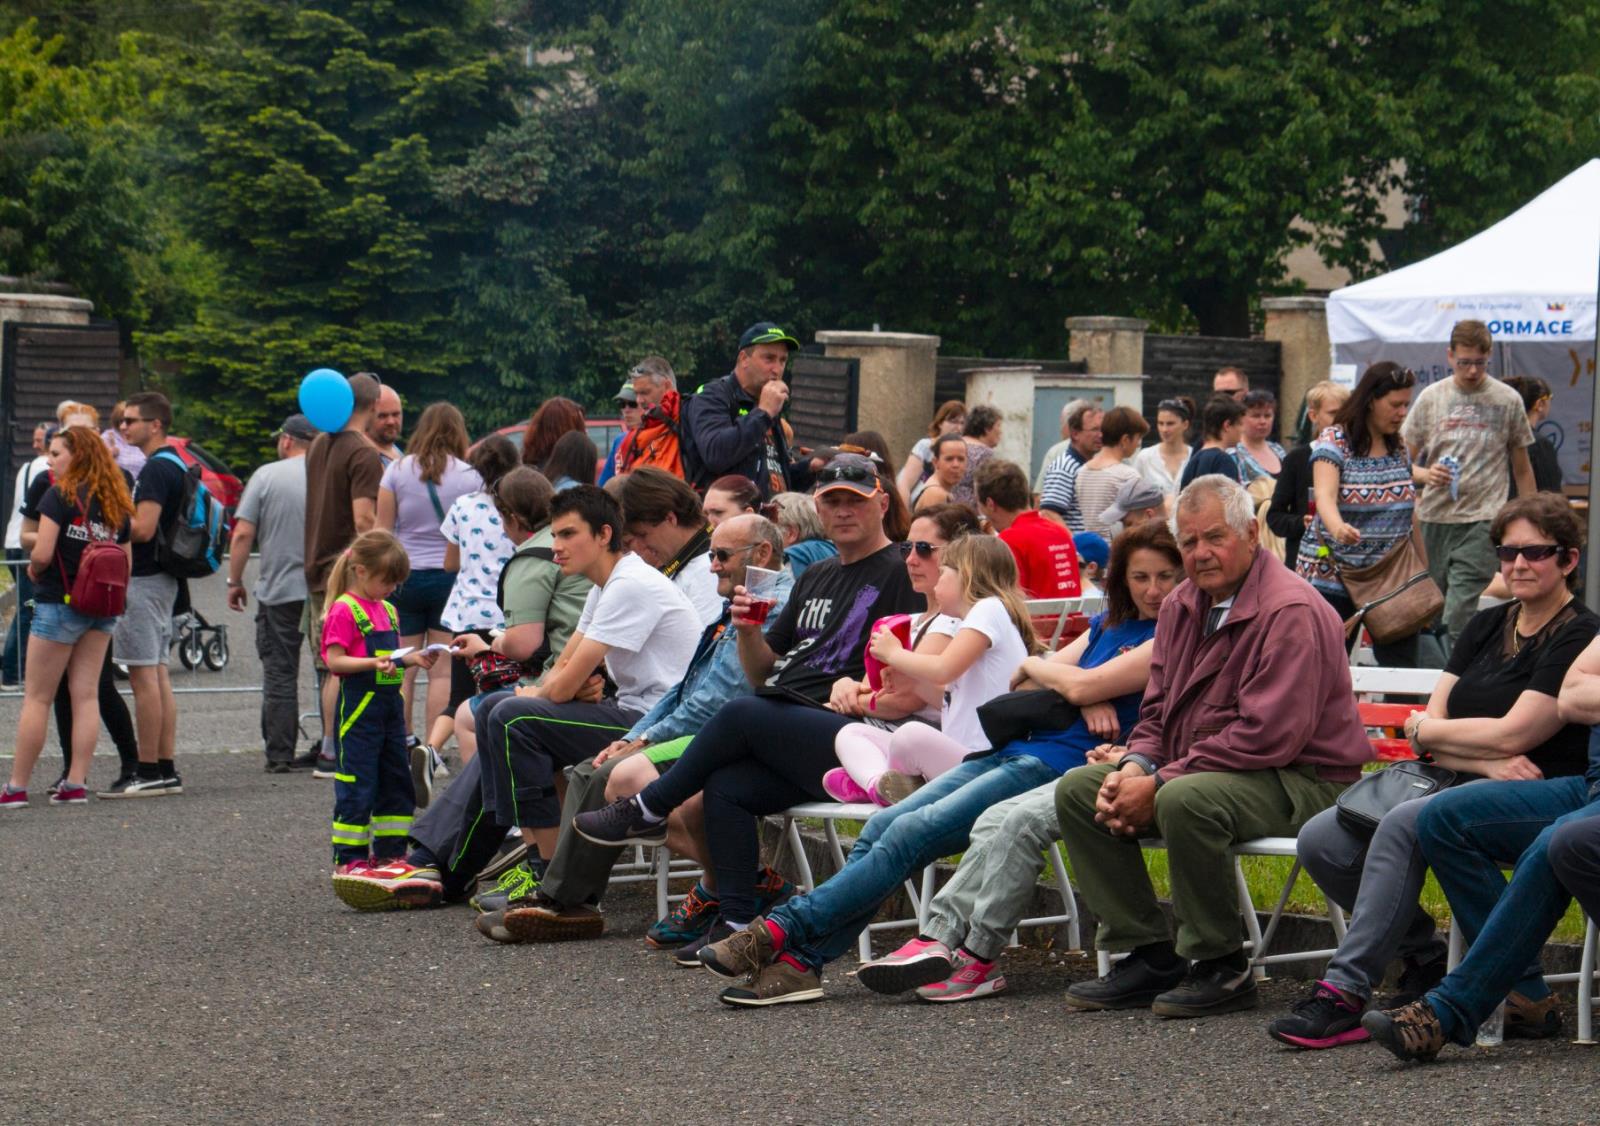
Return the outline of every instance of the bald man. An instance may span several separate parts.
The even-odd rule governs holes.
[[[381,462],[384,468],[403,457],[403,452],[398,443],[398,438],[402,430],[403,410],[401,398],[393,388],[387,385],[381,385],[377,402],[366,430],[366,435],[378,451]]]

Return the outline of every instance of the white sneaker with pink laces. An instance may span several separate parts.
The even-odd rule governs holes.
[[[955,952],[955,969],[946,980],[920,987],[915,991],[919,999],[936,1003],[966,1001],[998,993],[1006,988],[1006,983],[995,962],[981,962],[962,949]]]
[[[954,964],[950,949],[943,942],[915,938],[884,958],[863,963],[858,972],[858,978],[862,984],[876,992],[887,994],[898,993],[943,980],[952,972]]]

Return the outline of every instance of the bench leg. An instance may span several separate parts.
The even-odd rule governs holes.
[[[1591,918],[1587,921],[1578,986],[1577,1012],[1578,1026],[1577,1044],[1593,1045],[1593,1010],[1594,976],[1596,969],[1597,925]]]
[[[672,857],[670,849],[663,845],[657,847],[655,851],[656,875],[656,910],[658,919],[665,918],[669,910],[669,882]]]

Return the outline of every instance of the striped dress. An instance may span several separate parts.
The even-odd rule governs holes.
[[[1319,514],[1301,541],[1296,572],[1320,591],[1345,596],[1345,588],[1327,559],[1318,555],[1318,549],[1326,545],[1340,567],[1362,568],[1377,562],[1411,531],[1416,497],[1408,451],[1396,436],[1392,453],[1380,458],[1354,455],[1342,427],[1327,427],[1312,444],[1311,464],[1324,460],[1339,469],[1339,509],[1342,519],[1362,533],[1360,541],[1352,545],[1337,544],[1327,535]]]

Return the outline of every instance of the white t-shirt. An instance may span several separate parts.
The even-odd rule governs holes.
[[[589,591],[576,631],[609,647],[605,659],[606,668],[618,689],[618,703],[625,708],[644,713],[683,678],[703,630],[693,606],[672,581],[631,553],[620,558],[606,583]]]
[[[42,456],[38,456],[21,466],[16,475],[12,500],[13,506],[4,535],[4,548],[11,550],[21,550],[22,546],[20,538],[22,521],[21,507],[32,480],[40,474],[48,472],[48,460]]]
[[[947,688],[940,729],[946,736],[975,751],[990,750],[990,744],[982,729],[977,712],[978,706],[1010,690],[1011,679],[1028,654],[1022,638],[1001,601],[993,596],[979,600],[961,622],[961,631],[976,630],[989,639],[989,646],[974,664]]]
[[[706,554],[689,560],[671,581],[683,592],[697,613],[702,627],[708,626],[721,616],[725,602],[718,592],[717,576],[710,571],[710,555]]]

